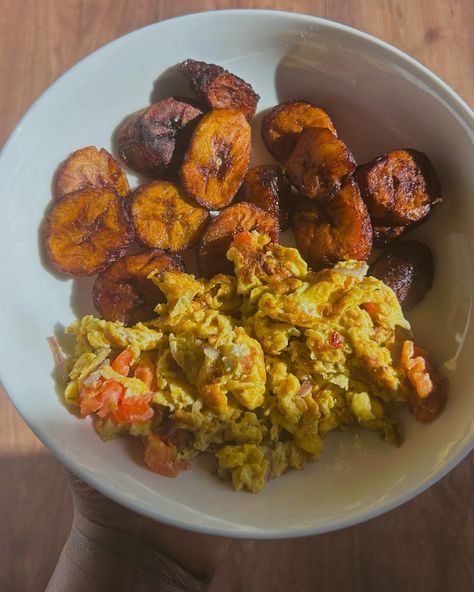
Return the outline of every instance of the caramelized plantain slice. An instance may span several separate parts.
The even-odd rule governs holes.
[[[369,273],[381,280],[393,290],[404,310],[409,310],[421,301],[432,286],[434,275],[434,265],[431,251],[428,246],[416,240],[409,240],[391,246],[384,251],[369,268]]]
[[[272,241],[277,242],[279,233],[278,220],[276,216],[259,208],[253,204],[242,202],[225,208],[209,225],[200,240],[198,251],[198,260],[200,272],[204,277],[211,277],[219,273],[233,274],[233,267],[231,262],[225,257],[235,235],[243,231],[256,230],[261,233],[269,235]]]
[[[101,271],[124,254],[133,238],[133,229],[126,212],[124,201],[109,189],[87,188],[66,195],[55,204],[46,221],[46,242],[48,253],[55,267],[65,273],[82,276],[89,276]]]
[[[258,207],[274,215],[278,218],[281,231],[285,231],[289,225],[289,218],[291,209],[295,197],[292,192],[291,187],[281,167],[277,165],[260,165],[249,170],[246,175],[242,186],[239,192],[241,199],[246,202],[252,203]]]
[[[180,71],[190,81],[192,89],[200,99],[204,101],[213,109],[236,109],[242,111],[249,122],[255,114],[259,96],[247,82],[217,65],[188,59],[181,63]]]
[[[180,171],[180,177],[186,192],[200,204],[209,209],[214,210],[222,209],[230,203],[241,185],[249,165],[251,146],[251,131],[250,126],[241,111],[230,109],[219,109],[207,113],[199,122],[194,132]]]
[[[334,194],[338,192],[345,178],[354,171],[356,166],[353,156],[344,143],[331,133],[330,129],[322,128],[307,128],[301,132],[294,148],[286,163],[286,169],[289,179],[302,194],[313,199],[322,200],[330,199]]]
[[[378,225],[373,219],[373,246],[377,248],[384,248],[390,244],[398,238],[407,232],[412,229],[412,225],[400,225],[392,226]]]
[[[152,105],[133,115],[120,127],[117,138],[119,155],[128,166],[135,171],[144,174],[153,178],[168,177],[175,175],[181,163],[194,125],[203,112],[194,102],[188,99],[176,97],[170,97]]]
[[[112,190],[121,197],[127,197],[129,193],[129,185],[126,175],[117,162],[108,151],[102,148],[98,149],[92,145],[75,151],[63,162],[58,171],[55,183],[55,194],[58,199],[77,190],[88,188],[106,188]]]
[[[130,325],[150,319],[157,304],[165,300],[161,291],[147,276],[154,270],[161,272],[173,270],[184,271],[183,263],[177,254],[171,255],[157,249],[123,257],[99,274],[94,284],[93,291],[94,305],[103,318],[110,321],[117,321]]]
[[[299,135],[305,128],[327,128],[335,135],[337,135],[333,124],[327,113],[323,110],[308,102],[302,101],[289,101],[280,104],[271,109],[262,122],[261,134],[266,147],[275,158],[282,163],[285,163],[295,146]]]
[[[402,149],[389,152],[375,159],[370,163],[357,167],[356,176],[363,198],[366,203],[372,218],[382,225],[398,226],[421,221],[428,215],[432,207],[440,198],[440,185],[431,162],[425,154],[411,149]]]
[[[131,214],[137,237],[145,245],[151,248],[157,248],[173,252],[179,252],[190,248],[197,242],[209,220],[209,212],[192,201],[177,184],[165,181],[155,181],[136,190],[132,199],[131,208]]]
[[[311,267],[316,270],[331,266],[339,261],[352,259],[365,260],[369,257],[372,245],[372,228],[367,210],[353,177],[349,177],[344,183],[339,192],[326,204],[319,204],[312,200],[301,198],[294,213],[292,224],[297,245],[303,256]]]

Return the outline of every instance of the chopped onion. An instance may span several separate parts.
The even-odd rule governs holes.
[[[299,397],[304,397],[311,393],[312,389],[312,385],[309,381],[305,380],[301,385],[297,393],[298,398]]]
[[[56,337],[48,337],[47,340],[50,348],[52,352],[59,376],[63,380],[65,380],[67,376],[66,358],[63,353]]]
[[[207,346],[206,345],[203,349],[205,355],[211,359],[212,360],[217,360],[219,357],[219,352],[217,349]]]
[[[350,268],[341,266],[342,267],[336,266],[334,270],[343,275],[356,278],[361,279],[366,276],[368,270],[368,266],[365,261],[361,261],[356,264],[358,265]]]

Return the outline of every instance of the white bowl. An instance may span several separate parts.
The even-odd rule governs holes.
[[[2,279],[1,302],[0,369],[3,384],[25,421],[62,462],[97,489],[117,501],[152,518],[197,531],[241,537],[278,537],[308,535],[347,526],[381,514],[420,493],[448,472],[472,449],[474,440],[473,329],[471,320],[473,261],[474,160],[472,111],[440,80],[405,54],[370,36],[341,25],[308,16],[279,12],[238,10],[196,14],[158,23],[130,34],[97,51],[66,73],[36,102],[16,128],[0,158],[0,266]],[[42,219],[50,205],[52,179],[58,164],[74,149],[91,144],[111,149],[111,136],[118,123],[128,114],[148,104],[152,97],[187,93],[187,84],[168,68],[189,57],[221,64],[250,82],[260,94],[259,113],[284,100],[300,98],[311,100],[329,111],[341,136],[361,163],[395,147],[412,147],[429,154],[442,180],[445,199],[425,225],[413,233],[431,246],[437,264],[434,288],[410,316],[419,343],[426,345],[441,365],[449,360],[450,400],[442,416],[431,425],[418,425],[408,413],[403,418],[406,439],[399,449],[386,445],[373,433],[351,431],[330,433],[321,460],[300,472],[293,471],[272,482],[258,495],[236,493],[209,472],[205,459],[175,480],[158,476],[144,467],[139,451],[123,439],[103,443],[93,431],[90,421],[77,419],[62,406],[53,377],[53,360],[45,338],[80,315],[92,311],[90,292],[92,280],[72,280],[52,272],[42,253]],[[271,161],[260,140],[260,116],[254,123],[255,162]]]

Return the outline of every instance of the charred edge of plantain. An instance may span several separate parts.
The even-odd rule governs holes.
[[[379,226],[401,226],[410,224],[421,223],[431,213],[432,207],[441,200],[441,188],[439,180],[431,162],[425,154],[416,150],[407,148],[394,150],[379,156],[368,163],[357,167],[355,174],[363,198],[369,210],[373,223]],[[390,159],[394,160],[393,168],[398,171],[398,175],[391,173],[387,170]],[[425,197],[422,204],[412,204],[413,200],[417,194]],[[415,187],[411,179],[406,177],[409,172],[415,174],[418,182]],[[374,178],[376,171],[381,172]]]
[[[248,170],[243,183],[238,193],[238,198],[242,201],[252,203],[258,207],[278,217],[280,229],[282,232],[288,229],[291,220],[289,220],[293,201],[293,193],[289,182],[282,168],[278,165],[269,164],[267,165],[259,165]]]
[[[260,96],[256,93],[251,85],[239,77],[217,65],[188,59],[180,64],[180,71],[190,82],[192,90],[213,109],[226,108],[242,109],[248,121],[254,116]]]
[[[370,265],[369,274],[381,280],[393,290],[404,310],[410,310],[420,302],[432,287],[435,270],[431,250],[427,245],[416,240],[408,240],[394,244],[384,250],[380,256]]]
[[[202,106],[195,101],[184,97],[168,97],[134,114],[123,123],[118,133],[118,149],[121,159],[131,168],[135,171],[153,178],[176,178],[178,169],[183,158],[193,130],[203,113]]]
[[[178,255],[164,252],[158,248],[136,254],[125,256],[115,262],[97,276],[92,292],[94,305],[99,314],[106,320],[122,322],[127,325],[132,325],[140,321],[148,321],[157,303],[165,301],[161,291],[147,276],[153,271],[163,272],[172,270],[184,271],[184,265],[182,260]]]

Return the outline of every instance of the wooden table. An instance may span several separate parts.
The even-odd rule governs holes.
[[[0,15],[0,147],[4,142],[22,114],[53,80],[90,52],[119,36],[153,22],[185,13],[224,8],[272,8],[309,13],[345,23],[376,35],[410,54],[438,74],[472,106],[474,102],[474,36],[474,3],[470,0],[265,0],[259,1],[191,0],[3,0]],[[288,541],[238,541],[218,573],[213,590],[222,592],[239,591],[352,591],[356,592],[385,591],[462,592],[474,589],[474,458],[472,454],[437,485],[397,510],[359,526],[322,536]],[[69,528],[72,508],[59,464],[26,427],[5,395],[0,393],[0,591],[5,592],[36,592],[42,590],[50,575]]]

